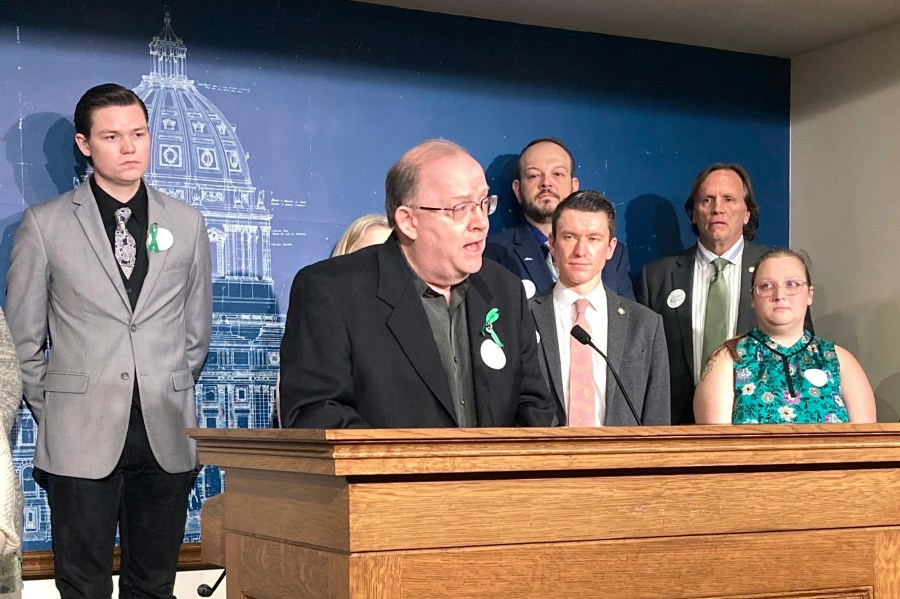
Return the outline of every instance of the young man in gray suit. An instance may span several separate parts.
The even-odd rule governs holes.
[[[553,214],[550,247],[559,269],[559,280],[555,285],[531,300],[531,308],[540,337],[541,367],[556,401],[559,421],[570,426],[670,425],[669,379],[665,337],[661,317],[647,308],[614,293],[602,284],[601,274],[616,246],[614,209],[607,199],[594,191],[578,191],[569,196],[557,206]],[[589,347],[580,343],[570,334],[576,323],[588,332],[593,342],[609,357],[609,364]],[[609,369],[615,368],[637,413],[636,419]]]
[[[46,474],[51,517],[56,583],[62,598],[112,596],[112,559],[117,525],[121,540],[120,597],[169,598],[172,594],[193,472],[197,464],[196,448],[183,429],[196,425],[193,389],[208,351],[211,325],[211,268],[208,236],[204,220],[198,210],[143,184],[151,153],[147,108],[134,92],[113,83],[88,89],[75,108],[75,143],[93,166],[93,177],[73,191],[25,211],[14,242],[8,278],[7,316],[21,366],[25,397],[39,427],[33,464]]]

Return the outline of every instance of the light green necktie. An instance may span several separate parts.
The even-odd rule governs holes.
[[[712,353],[726,340],[728,333],[728,312],[729,296],[727,282],[723,273],[724,268],[730,262],[723,258],[716,258],[712,263],[715,269],[715,273],[709,284],[703,334],[702,356],[701,369],[706,363]]]

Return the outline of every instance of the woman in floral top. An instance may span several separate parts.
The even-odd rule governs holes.
[[[752,270],[751,301],[759,325],[747,334],[729,341],[713,354],[704,369],[694,397],[694,410],[697,423],[711,424],[861,422],[875,422],[876,413],[873,392],[862,368],[850,353],[830,341],[814,336],[804,328],[804,316],[813,299],[813,290],[806,262],[800,254],[788,249],[773,249],[764,254]]]

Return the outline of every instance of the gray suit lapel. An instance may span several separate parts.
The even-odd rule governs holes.
[[[135,317],[139,314],[149,300],[158,281],[169,254],[169,250],[162,250],[158,252],[148,252],[148,268],[134,312]],[[171,224],[165,206],[166,200],[162,194],[147,185],[148,199],[148,231],[154,223],[161,229],[172,231]],[[186,241],[175,237],[173,244],[183,243]],[[137,241],[146,245],[147,239]]]
[[[73,195],[74,213],[97,257],[112,284],[130,313],[131,307],[120,273],[119,268],[112,250],[107,232],[103,225],[97,205],[91,190],[89,182],[83,182],[75,191]]]
[[[540,338],[540,346],[554,393],[560,402],[564,401],[564,389],[561,374],[561,359],[559,351],[559,340],[557,334],[555,312],[552,293],[553,287],[534,298],[532,302],[532,312]]]
[[[605,289],[607,297],[607,312],[608,316],[607,331],[607,349],[606,353],[609,359],[607,366],[606,395],[608,405],[611,398],[615,397],[618,387],[612,374],[609,370],[610,363],[620,367],[624,351],[626,323],[628,316],[625,306],[620,297],[608,289]]]

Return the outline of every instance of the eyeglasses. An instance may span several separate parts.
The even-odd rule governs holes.
[[[803,287],[810,285],[806,282],[797,280],[787,280],[782,283],[766,282],[754,286],[754,289],[758,296],[766,298],[774,295],[776,289],[782,289],[785,295],[792,296],[799,294]]]
[[[488,215],[494,214],[498,201],[498,195],[490,195],[478,202],[468,201],[457,204],[450,208],[431,207],[411,205],[408,207],[429,211],[443,211],[450,212],[454,221],[462,221],[469,215],[474,213],[476,209],[481,208]]]

